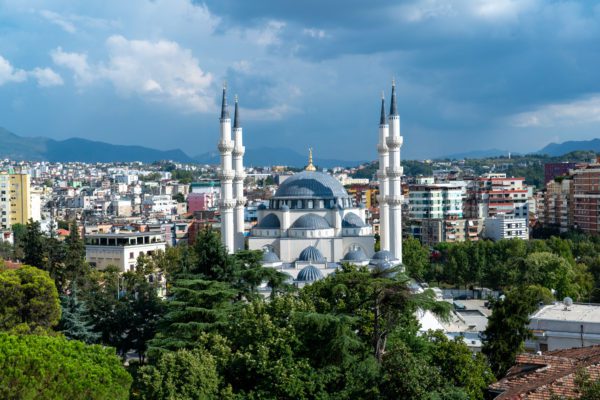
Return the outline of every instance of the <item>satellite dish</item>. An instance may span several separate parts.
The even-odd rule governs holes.
[[[563,300],[564,305],[567,307],[569,307],[573,305],[573,299],[569,297],[565,297]]]

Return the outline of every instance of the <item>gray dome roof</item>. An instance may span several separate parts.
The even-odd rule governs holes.
[[[291,227],[293,229],[327,229],[331,228],[331,227],[325,218],[315,214],[310,213],[303,215],[294,222]]]
[[[303,171],[286,179],[279,187],[274,196],[275,199],[280,198],[328,198],[349,197],[342,184],[335,178],[327,174],[316,171]]]
[[[281,225],[280,221],[277,215],[271,213],[262,218],[258,224],[257,223],[256,228],[269,229],[279,229]]]
[[[346,214],[342,222],[342,227],[347,228],[361,228],[367,226],[359,216],[354,213],[350,212],[350,213]]]
[[[298,281],[309,282],[313,282],[323,278],[323,276],[320,270],[316,267],[312,265],[309,265],[305,267],[298,273],[297,280]]]
[[[257,209],[259,210],[263,210],[267,209],[267,206],[263,203],[261,203],[258,207]]]
[[[395,259],[394,255],[389,251],[385,250],[380,250],[373,255],[372,259],[374,260],[378,260],[389,261]]]
[[[306,248],[300,253],[298,260],[300,261],[317,262],[325,262],[325,260],[321,253],[317,248],[313,246],[310,246]]]
[[[344,256],[343,261],[355,261],[360,262],[365,261],[368,259],[366,255],[362,249],[358,248],[359,249],[351,250]]]
[[[280,260],[277,255],[277,254],[271,251],[265,251],[262,256],[261,261],[264,263],[271,263],[280,262]]]

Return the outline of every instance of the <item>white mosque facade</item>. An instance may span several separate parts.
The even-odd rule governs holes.
[[[396,103],[395,85],[393,85],[390,114],[386,122],[384,102],[382,98],[378,148],[380,167],[377,174],[380,192],[381,250],[374,253],[375,240],[372,227],[366,221],[364,204],[356,204],[340,182],[330,175],[316,170],[312,162],[312,150],[307,168],[285,180],[267,204],[261,206],[258,211],[258,222],[251,230],[247,239],[249,250],[263,250],[263,265],[283,271],[298,284],[302,285],[320,279],[336,270],[340,263],[345,262],[377,268],[388,268],[402,263],[401,185],[400,149],[402,141]],[[244,248],[243,208],[245,203],[243,188],[244,173],[243,160],[244,151],[237,97],[235,103],[233,140],[231,136],[231,126],[224,87],[221,116],[221,139],[218,146],[221,156],[220,176],[222,188],[222,196],[219,204],[221,219],[221,240],[231,254]]]

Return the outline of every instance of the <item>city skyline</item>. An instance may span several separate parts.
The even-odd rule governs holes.
[[[402,133],[407,144],[404,158],[424,158],[473,150],[496,148],[524,153],[541,149],[546,143],[593,138],[600,122],[600,84],[594,79],[600,56],[595,44],[600,35],[599,2],[485,1],[414,1],[398,4],[382,0],[365,5],[358,1],[321,3],[314,1],[297,5],[266,1],[254,4],[226,1],[190,2],[186,0],[110,2],[101,7],[69,1],[47,2],[0,1],[2,32],[0,40],[0,100],[7,105],[0,114],[0,125],[22,136],[46,136],[57,139],[79,137],[119,144],[141,144],[158,149],[182,148],[191,156],[212,151],[219,120],[215,118],[222,83],[227,80],[231,94],[238,93],[243,110],[247,148],[263,147],[275,140],[284,148],[314,148],[321,157],[360,160],[375,159],[379,97],[383,88],[388,98],[392,76],[396,78]]]

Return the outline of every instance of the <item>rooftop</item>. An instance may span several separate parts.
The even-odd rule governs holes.
[[[556,302],[558,303],[544,306],[531,316],[532,323],[535,319],[544,320],[567,321],[590,322],[595,322],[600,323],[600,304],[587,304],[575,303],[566,308],[563,302]]]

